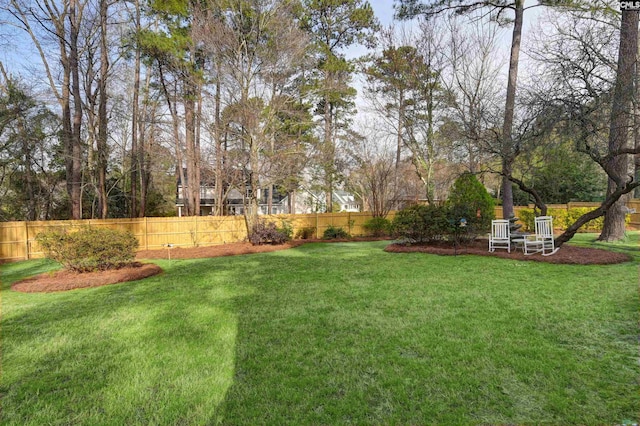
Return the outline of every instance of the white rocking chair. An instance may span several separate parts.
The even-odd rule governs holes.
[[[509,220],[498,219],[500,220],[492,220],[491,229],[491,233],[489,236],[489,252],[493,252],[497,248],[506,248],[510,254],[511,240],[510,235]]]
[[[557,252],[560,248],[555,248],[552,218],[551,216],[541,216],[535,218],[535,236],[530,236],[524,240],[524,254],[529,255],[541,252],[543,256],[548,256]]]

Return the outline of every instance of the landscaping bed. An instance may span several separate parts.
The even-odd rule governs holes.
[[[540,253],[526,256],[521,250],[511,249],[510,253],[503,249],[497,249],[493,252],[488,252],[488,244],[486,240],[477,240],[470,244],[454,248],[449,242],[410,245],[402,244],[392,244],[386,247],[384,251],[397,253],[418,252],[442,255],[459,255],[468,254],[506,258],[516,260],[526,260],[558,264],[579,264],[583,265],[596,264],[600,265],[621,263],[630,261],[631,257],[626,254],[594,248],[580,247],[564,244],[554,255],[544,256]]]
[[[50,292],[71,290],[75,289],[93,287],[138,280],[152,276],[162,272],[161,268],[154,264],[148,264],[136,263],[130,266],[118,269],[102,271],[81,273],[65,270],[41,274],[27,278],[12,285],[11,289],[15,291],[32,293],[33,292]]]
[[[409,245],[398,243],[388,245],[384,251],[395,253],[419,252],[440,255],[476,255],[559,264],[579,264],[583,265],[596,264],[600,265],[622,263],[632,259],[626,254],[601,249],[564,245],[554,255],[544,256],[537,254],[526,256],[522,251],[512,249],[510,253],[499,249],[493,252],[488,252],[486,240],[478,240],[468,245],[456,247],[448,242]],[[106,285],[143,279],[161,272],[161,268],[153,264],[137,263],[131,267],[92,273],[79,273],[64,271],[43,274],[28,278],[13,285],[12,290],[23,292],[48,292],[69,290]],[[355,240],[297,240],[280,245],[253,245],[247,242],[201,247],[177,248],[139,251],[136,259],[185,259],[210,258],[269,252],[288,249],[310,242],[342,242]],[[361,237],[360,241],[369,240]]]

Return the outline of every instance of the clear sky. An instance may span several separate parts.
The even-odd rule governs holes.
[[[393,6],[394,0],[370,0],[370,3],[376,15],[380,21],[384,25],[388,25],[392,20],[394,11]]]

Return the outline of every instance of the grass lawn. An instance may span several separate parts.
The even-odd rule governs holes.
[[[53,294],[21,294],[8,289],[18,279],[55,268],[49,261],[32,261],[4,265],[0,270],[2,283],[0,423],[17,425],[68,424],[394,424],[615,424],[639,420],[640,401],[638,261],[640,257],[637,233],[615,248],[635,255],[634,262],[605,266],[554,265],[476,256],[449,257],[421,254],[395,254],[382,252],[386,242],[311,244],[287,251],[214,259],[158,261],[166,272],[143,281]],[[592,245],[593,235],[578,235],[575,243]]]

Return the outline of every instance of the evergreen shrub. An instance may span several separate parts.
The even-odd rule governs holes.
[[[456,179],[446,203],[447,207],[449,208],[452,220],[457,223],[464,218],[466,222],[464,231],[465,239],[473,240],[479,235],[490,230],[491,222],[495,217],[495,205],[494,200],[483,185],[474,174],[468,173],[464,173]]]
[[[391,222],[387,219],[383,217],[374,217],[367,220],[363,225],[364,230],[371,235],[375,237],[381,237],[388,236],[390,231],[391,226]]]
[[[394,236],[405,239],[409,242],[431,242],[445,240],[451,231],[451,225],[446,207],[434,205],[413,205],[402,210],[397,213],[392,223],[392,227]]]
[[[46,257],[63,265],[66,269],[78,272],[88,272],[122,268],[133,263],[135,258],[135,253],[139,243],[135,236],[131,232],[100,228],[84,227],[75,232],[57,231],[49,231],[40,233],[36,236],[36,240],[44,252]]]
[[[350,236],[348,232],[341,227],[335,227],[331,225],[327,227],[323,233],[323,238],[326,239],[345,239],[350,238]]]
[[[313,238],[316,232],[316,228],[314,227],[303,227],[296,232],[296,239],[301,239],[305,240]]]

